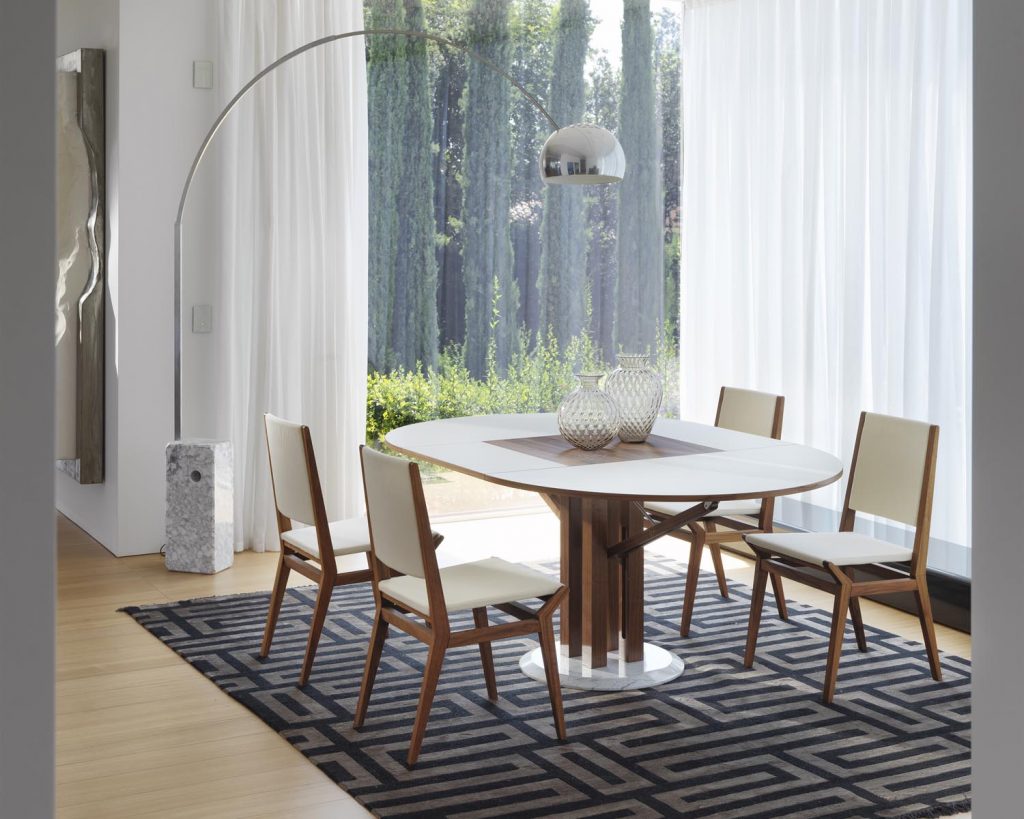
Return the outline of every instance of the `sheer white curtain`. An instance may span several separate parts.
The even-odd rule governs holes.
[[[216,161],[221,173],[221,299],[227,353],[223,356],[220,401],[221,424],[234,444],[237,546],[259,550],[278,548],[261,414],[267,411],[310,425],[330,516],[355,515],[362,504],[357,447],[365,439],[365,389],[367,350],[367,103],[363,38],[356,38],[324,46],[302,55],[267,77],[238,108],[226,127]],[[345,0],[225,0],[218,5],[220,86],[224,103],[259,70],[291,49],[321,36],[362,29],[362,4]]]
[[[684,145],[683,155],[682,400],[683,417],[711,419],[720,384],[776,391],[786,396],[784,438],[833,451],[849,464],[859,411],[864,409],[928,420],[942,426],[932,536],[967,545],[969,509],[969,281],[971,250],[971,0],[699,0],[685,5],[682,45]],[[840,484],[804,499],[832,510],[842,505]]]

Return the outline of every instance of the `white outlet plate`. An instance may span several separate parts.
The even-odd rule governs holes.
[[[213,322],[212,305],[205,304],[193,305],[192,312],[192,333],[199,334],[211,333],[213,329]]]
[[[197,89],[213,89],[213,61],[198,60],[193,62],[193,87]]]

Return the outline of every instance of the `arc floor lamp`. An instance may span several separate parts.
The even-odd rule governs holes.
[[[560,127],[538,99],[496,63],[465,45],[424,31],[393,29],[365,29],[330,35],[309,42],[285,54],[254,75],[231,99],[217,117],[196,152],[182,190],[174,228],[175,356],[175,390],[174,439],[181,439],[182,374],[182,320],[181,316],[182,270],[182,221],[192,183],[208,149],[223,123],[248,92],[264,78],[286,63],[304,53],[340,40],[362,36],[381,35],[402,36],[434,42],[464,53],[504,77],[537,108],[553,128],[553,132],[546,140],[539,158],[539,170],[543,183],[557,185],[583,185],[616,183],[622,180],[625,170],[624,153],[616,137],[609,131],[597,125],[581,123]]]

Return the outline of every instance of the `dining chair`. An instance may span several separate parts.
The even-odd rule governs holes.
[[[774,498],[720,502],[716,510],[674,531],[670,535],[691,543],[679,635],[686,637],[689,633],[698,584],[701,555],[706,544],[711,554],[721,596],[728,599],[729,593],[721,555],[721,543],[740,542],[744,533],[772,531]],[[781,436],[785,397],[768,393],[723,386],[720,392],[715,421],[716,427],[777,439]],[[665,502],[647,502],[644,508],[656,523],[686,511],[693,504]],[[785,620],[788,616],[781,580],[773,576],[773,589],[780,617]],[[756,518],[757,524],[751,524],[748,518]]]
[[[838,533],[747,534],[745,540],[755,553],[756,564],[744,665],[749,669],[753,665],[767,576],[783,576],[835,595],[824,680],[823,701],[830,704],[833,699],[848,609],[860,651],[868,651],[859,601],[861,596],[913,592],[933,678],[941,681],[941,669],[926,578],[928,548],[939,426],[886,415],[861,413],[844,504]],[[909,549],[854,532],[856,513],[869,514],[915,527],[913,546]],[[857,581],[854,569],[871,565],[871,579]],[[909,564],[905,571],[887,564]]]
[[[368,581],[372,578],[369,566],[370,539],[366,518],[352,518],[328,522],[309,428],[265,413],[264,422],[280,542],[280,556],[259,657],[264,658],[269,654],[290,571],[294,570],[315,582],[318,590],[304,658],[299,679],[300,687],[308,682],[333,590],[338,586]],[[337,570],[337,557],[361,553],[367,554],[367,568],[343,572]],[[308,524],[302,528],[292,528],[295,523]]]
[[[557,580],[523,566],[492,558],[438,569],[419,470],[415,463],[377,452],[364,446],[360,449],[371,542],[372,583],[375,601],[375,615],[353,727],[362,728],[390,625],[426,643],[428,650],[407,760],[410,767],[418,759],[446,649],[478,644],[489,701],[496,702],[498,695],[491,648],[492,640],[536,634],[540,644],[556,733],[564,741],[566,735],[552,618],[568,590]],[[474,624],[468,628],[454,628],[449,615],[471,610]],[[516,621],[490,625],[487,610],[489,606],[514,617]],[[537,610],[521,605],[521,601],[537,598],[543,601]]]

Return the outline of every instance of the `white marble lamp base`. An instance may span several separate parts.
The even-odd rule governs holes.
[[[174,571],[214,574],[232,566],[234,553],[233,518],[233,454],[230,442],[199,439],[174,441],[166,446],[166,536],[165,561],[167,569]]]
[[[674,680],[683,673],[685,665],[683,659],[652,643],[644,643],[644,660],[633,662],[626,662],[620,658],[619,652],[609,652],[607,666],[599,668],[590,668],[581,657],[569,658],[561,648],[558,658],[561,685],[566,688],[587,690],[612,691],[648,688]],[[531,678],[544,683],[545,673],[540,647],[524,654],[520,661],[520,670]]]

